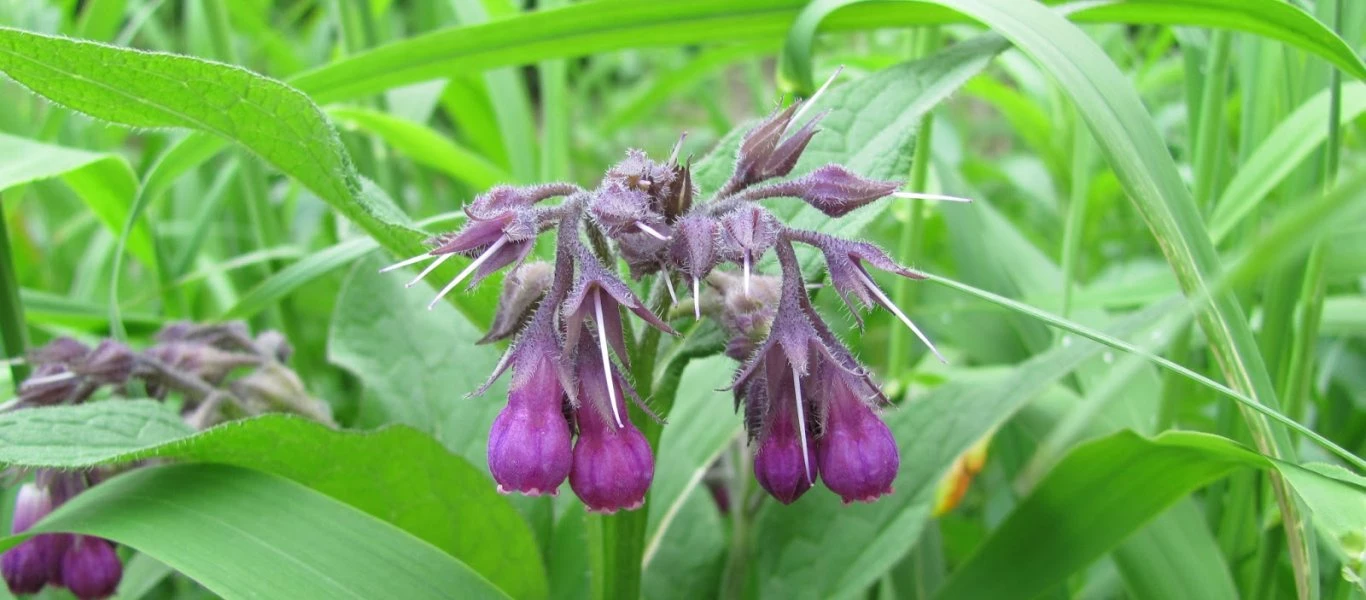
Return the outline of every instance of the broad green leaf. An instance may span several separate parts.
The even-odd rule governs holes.
[[[175,465],[138,469],[98,485],[73,498],[34,527],[30,533],[70,532],[102,537],[129,546],[169,565],[224,598],[448,598],[454,596],[477,598],[504,598],[504,594],[461,562],[392,525],[283,477],[226,465]],[[0,548],[9,549],[29,536],[23,535],[0,539]]]
[[[364,184],[326,116],[307,96],[284,83],[232,66],[180,55],[141,52],[90,42],[48,36],[0,27],[0,71],[48,99],[97,118],[132,127],[183,128],[204,132],[242,145],[297,180],[395,254],[407,257],[426,251],[420,242],[429,235],[412,228],[377,187]],[[168,166],[149,175],[149,188],[137,201],[144,204],[152,199],[152,175],[159,187],[194,163],[187,160],[210,153],[213,145],[190,136],[162,155]],[[456,266],[436,272],[435,277],[450,276]],[[487,314],[470,313],[481,320]]]
[[[232,422],[195,434],[168,407],[149,401],[110,401],[87,405],[19,410],[0,416],[0,464],[73,468],[157,458],[228,464],[270,473],[299,482],[411,533],[457,558],[515,598],[541,598],[547,595],[545,576],[534,538],[518,513],[480,470],[450,453],[426,436],[405,427],[388,427],[372,433],[339,432],[302,418],[274,415]]]
[[[154,446],[191,435],[193,431],[180,417],[163,404],[150,400],[103,402],[61,407],[18,410],[0,413],[0,464],[27,466],[55,466],[72,467],[102,462],[120,453]]]
[[[414,161],[442,171],[455,179],[466,183],[479,191],[498,184],[513,182],[513,177],[481,156],[461,146],[426,126],[375,110],[355,107],[333,107],[328,109],[329,113],[343,122],[373,133]]]
[[[449,306],[439,305],[430,311],[425,308],[431,296],[428,290],[404,288],[404,273],[377,273],[382,261],[360,260],[351,271],[338,296],[328,340],[328,360],[354,373],[366,387],[366,402],[362,407],[361,421],[403,423],[430,434],[475,465],[485,465],[488,428],[505,403],[505,388],[501,383],[479,398],[466,398],[492,373],[500,354],[496,347],[473,345],[483,334]]]
[[[174,572],[172,568],[146,554],[137,553],[124,563],[123,572],[115,597],[125,600],[136,600],[142,598]]]
[[[1282,121],[1244,162],[1220,195],[1211,218],[1210,234],[1216,242],[1221,241],[1317,148],[1323,144],[1328,132],[1330,90],[1325,90],[1308,100]],[[1342,86],[1341,94],[1341,124],[1347,124],[1366,111],[1366,83],[1354,82]]]
[[[1055,468],[953,575],[937,595],[942,598],[1033,596],[1061,583],[1073,572],[1085,566],[1181,498],[1239,468],[1273,468],[1285,474],[1316,515],[1325,514],[1329,530],[1341,535],[1366,526],[1366,486],[1267,458],[1222,437],[1194,432],[1169,432],[1152,439],[1127,431],[1079,446]]]
[[[1056,407],[1036,431],[1038,442],[1032,455],[1014,477],[1015,490],[1026,491],[1078,441],[1129,428],[1142,432],[1152,431],[1161,400],[1158,372],[1139,356],[1101,356],[1080,365],[1071,376],[1085,399],[1053,389],[1028,404],[1026,414],[1038,414],[1040,405]],[[1188,595],[1208,599],[1234,599],[1239,595],[1210,527],[1205,526],[1193,502],[1183,502],[1134,533],[1109,556],[1126,589],[1135,600],[1168,598]],[[1055,290],[1064,285],[1061,270],[989,202],[977,202],[965,207],[946,207],[941,211],[949,233],[958,280],[983,285],[1018,298]],[[1008,336],[1019,336],[1026,356],[1043,352],[1057,343],[1069,344],[1071,334],[1055,335],[1025,313],[1010,311],[1000,315],[956,311],[952,321],[938,325],[939,331],[960,332],[954,344],[963,348],[965,341],[994,352]],[[1070,319],[1086,323],[1107,323],[1113,318],[1099,310],[1071,310]],[[1187,322],[1189,318],[1167,314],[1152,330],[1159,343],[1170,338],[1174,319]],[[997,332],[984,331],[988,322],[1004,321]],[[950,189],[961,190],[947,175],[943,183]],[[1011,423],[1017,428],[1032,420],[1018,417]],[[1175,285],[1153,304],[1175,295]],[[1059,407],[1059,398],[1068,398],[1068,403]],[[1005,455],[1014,447],[1007,441]]]
[[[111,232],[117,233],[122,229],[138,185],[135,175],[125,159],[116,154],[95,152],[58,146],[0,133],[0,191],[19,185],[50,178],[59,177],[79,195],[90,209]],[[134,230],[128,246],[136,257],[146,265],[156,266],[150,228],[145,223]]]

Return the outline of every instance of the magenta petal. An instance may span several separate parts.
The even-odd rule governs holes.
[[[895,439],[883,421],[863,402],[850,396],[835,401],[831,407],[825,430],[817,445],[817,458],[825,485],[843,498],[845,502],[861,501],[870,502],[883,495],[890,493],[899,468],[899,454]]]
[[[110,597],[115,592],[122,577],[122,565],[110,542],[100,538],[77,535],[62,561],[62,583],[80,600],[91,600]]]

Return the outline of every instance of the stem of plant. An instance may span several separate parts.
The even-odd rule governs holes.
[[[1231,45],[1231,34],[1221,30],[1212,33],[1210,42],[1211,50],[1204,74],[1204,86],[1201,98],[1200,115],[1195,143],[1193,196],[1197,205],[1204,212],[1208,213],[1214,199],[1212,192],[1215,188],[1221,144],[1220,135],[1223,123],[1223,112],[1227,90],[1227,74]]]
[[[929,111],[921,119],[917,134],[908,185],[912,191],[923,191],[927,185],[929,168],[932,161],[931,148],[933,121],[933,112]],[[903,264],[907,264],[920,254],[924,225],[924,201],[919,199],[910,200],[908,221],[903,225],[898,242],[895,258]],[[889,336],[885,377],[891,381],[897,381],[909,364],[909,333],[901,327],[892,327]],[[928,56],[941,44],[941,33],[937,27],[928,27],[916,33],[914,56],[919,57]],[[915,298],[915,289],[907,278],[896,278],[892,295],[894,303],[904,311],[908,311]]]
[[[13,261],[13,253],[8,232],[8,223],[4,216],[3,195],[0,195],[0,330],[6,358],[15,358],[23,356],[27,346],[27,332],[19,287]],[[16,391],[19,385],[27,375],[29,370],[27,365],[15,362],[9,364],[13,385]]]
[[[1301,288],[1300,298],[1302,305],[1297,332],[1293,340],[1287,379],[1281,393],[1286,403],[1286,414],[1297,421],[1301,419],[1309,398],[1314,369],[1315,345],[1318,337],[1326,291],[1325,256],[1323,240],[1314,242],[1308,257]],[[1341,111],[1341,74],[1338,69],[1330,67],[1329,84],[1330,92],[1329,129],[1324,151],[1323,193],[1328,193],[1335,185],[1339,164],[1340,121]],[[1335,0],[1333,22],[1335,32],[1341,35],[1344,0]]]
[[[741,437],[736,440],[732,473],[733,477],[731,489],[731,542],[726,566],[723,575],[719,597],[726,600],[743,598],[746,578],[746,568],[750,551],[750,539],[748,507],[749,486],[752,479],[745,438]]]
[[[1071,176],[1069,198],[1061,254],[1061,266],[1063,278],[1062,301],[1060,313],[1064,318],[1070,316],[1073,290],[1077,280],[1077,256],[1080,250],[1089,192],[1090,170],[1094,155],[1090,131],[1080,122],[1079,116],[1074,121]]]

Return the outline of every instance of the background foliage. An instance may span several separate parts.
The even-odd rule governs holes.
[[[9,355],[58,335],[125,338],[136,346],[164,322],[239,320],[284,331],[297,349],[292,365],[345,426],[341,432],[285,415],[260,417],[194,433],[160,403],[114,402],[0,413],[0,464],[73,468],[159,458],[172,465],[135,470],[83,494],[38,527],[108,536],[130,557],[119,597],[450,597],[791,597],[1361,598],[1366,534],[1366,345],[1366,151],[1365,3],[1336,0],[1117,0],[1113,2],[775,0],[658,2],[541,0],[528,7],[504,0],[0,0],[0,200],[9,243],[0,273],[0,322]],[[784,93],[806,94],[839,64],[846,70],[818,105],[833,110],[794,174],[837,161],[866,176],[909,180],[908,188],[976,198],[971,206],[888,200],[834,223],[798,203],[773,205],[793,224],[877,241],[931,279],[888,286],[951,359],[940,366],[885,313],[867,314],[861,331],[832,295],[816,292],[816,304],[848,321],[846,337],[900,405],[885,415],[903,452],[895,493],[873,504],[846,506],[822,488],[785,507],[757,494],[726,384],[731,369],[715,327],[677,318],[687,337],[665,343],[654,369],[635,373],[669,417],[658,439],[656,480],[644,510],[610,517],[587,515],[576,499],[500,497],[485,469],[484,443],[505,389],[465,399],[497,362],[500,348],[474,345],[493,315],[495,284],[426,311],[426,297],[375,271],[392,257],[416,255],[426,234],[458,226],[462,203],[494,183],[568,179],[587,186],[629,147],[664,154],[683,130],[702,190],[722,184],[744,123],[769,112]],[[445,281],[464,265],[449,265],[429,281]]]

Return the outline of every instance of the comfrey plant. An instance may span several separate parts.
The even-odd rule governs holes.
[[[242,322],[208,325],[174,322],[157,333],[155,344],[139,352],[110,339],[93,346],[63,336],[29,353],[25,359],[34,370],[20,385],[16,399],[0,407],[4,411],[86,403],[102,390],[127,396],[140,387],[139,394],[163,400],[174,391],[181,399],[182,420],[199,430],[225,420],[275,411],[293,412],[328,424],[332,423],[328,405],[308,395],[297,375],[283,364],[292,350],[280,333],[269,330],[253,337]],[[96,537],[64,534],[38,534],[0,556],[0,571],[10,591],[17,595],[38,593],[46,586],[64,587],[81,600],[105,598],[114,593],[122,577],[122,566],[111,541]],[[19,487],[10,533],[23,533],[56,508],[115,472],[99,468],[80,471],[36,470],[31,481]],[[16,479],[28,475],[19,469],[8,474]]]
[[[409,286],[458,253],[473,260],[433,299],[429,309],[464,280],[471,286],[512,264],[487,342],[516,337],[480,394],[507,369],[512,371],[507,405],[493,423],[488,449],[489,468],[502,493],[555,494],[565,478],[590,511],[609,513],[641,507],[654,473],[650,445],[628,416],[627,400],[654,416],[623,375],[630,363],[622,310],[664,333],[677,334],[617,276],[616,262],[622,259],[634,279],[657,277],[675,300],[674,277],[691,287],[694,318],[702,318],[703,282],[720,294],[720,323],[733,336],[726,352],[743,363],[732,383],[737,407],[743,402],[758,482],[779,501],[790,504],[820,480],[846,501],[871,501],[890,492],[900,464],[896,442],[877,412],[887,401],[868,372],[812,307],[793,244],[806,244],[822,252],[832,287],[850,308],[880,306],[891,311],[927,345],[931,343],[872,280],[868,266],[913,279],[921,276],[899,265],[877,246],[787,226],[758,201],[783,198],[801,199],[834,219],[887,196],[956,199],[897,191],[898,182],[868,180],[835,163],[785,181],[815,134],[823,113],[798,126],[807,101],[776,112],[749,131],[740,146],[733,176],[707,200],[699,201],[688,164],[678,162],[679,146],[661,163],[636,150],[608,170],[595,190],[562,183],[492,189],[466,205],[467,222],[460,230],[430,238],[431,251],[387,267],[382,272],[430,261]],[[540,233],[556,230],[555,264],[524,262]],[[775,253],[781,278],[755,274],[756,266],[769,251]],[[552,198],[564,199],[552,207],[541,204]]]

